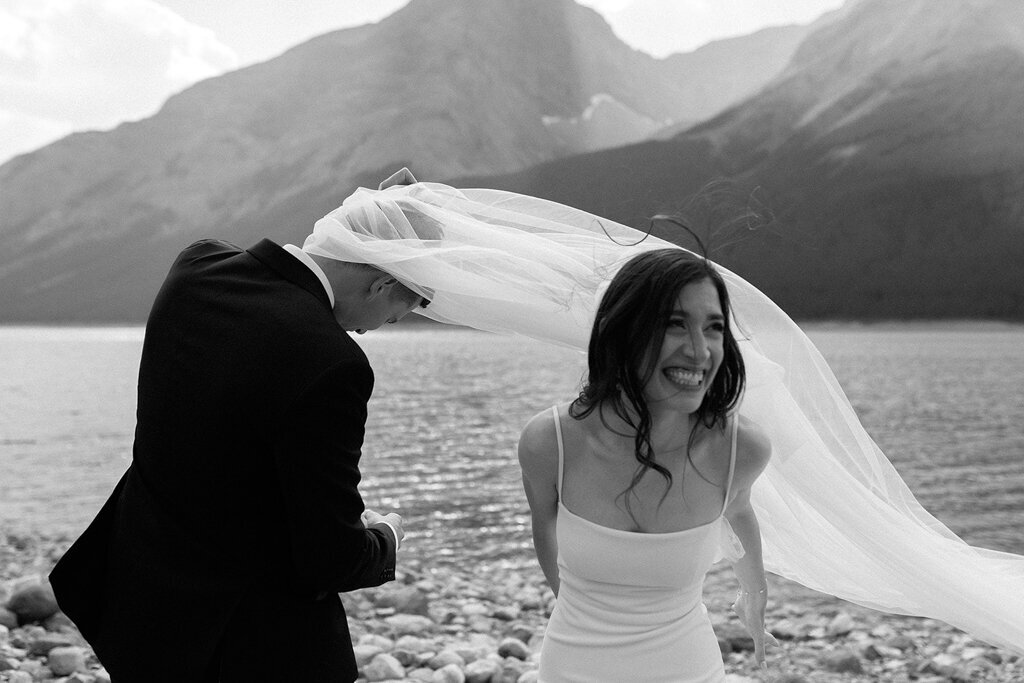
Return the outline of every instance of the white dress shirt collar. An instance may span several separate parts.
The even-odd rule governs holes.
[[[286,251],[301,262],[318,278],[325,290],[329,299],[332,310],[335,304],[335,299],[333,289],[324,272],[318,264],[312,259],[310,255],[295,245],[289,244],[282,246]]]

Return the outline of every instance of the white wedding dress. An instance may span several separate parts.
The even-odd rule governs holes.
[[[1024,557],[969,546],[923,508],[863,427],[823,358],[797,325],[760,291],[736,275],[719,266],[729,288],[737,337],[747,369],[747,387],[740,410],[769,433],[774,457],[752,490],[752,502],[761,525],[766,569],[822,592],[882,611],[938,618],[989,642],[1024,655]],[[639,251],[675,246],[622,225],[559,204],[505,192],[422,183],[379,191],[360,189],[318,223],[303,249],[333,259],[376,264],[431,300],[430,307],[417,311],[435,320],[505,334],[520,335],[585,350],[598,300],[617,268]]]
[[[727,523],[724,516],[732,485],[736,456],[737,419],[731,419],[729,467],[719,515],[708,523],[675,532],[647,533],[608,528],[577,515],[562,503],[565,451],[559,411],[552,407],[558,450],[557,486],[559,501],[556,524],[559,595],[545,631],[540,657],[539,683],[618,683],[640,679],[647,683],[721,683],[726,677],[718,641],[703,601],[703,586],[707,571],[722,553],[722,539]]]

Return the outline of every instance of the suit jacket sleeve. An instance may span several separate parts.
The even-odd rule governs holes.
[[[372,372],[366,362],[346,361],[333,367],[318,378],[300,395],[289,412],[275,448],[275,458],[282,489],[292,564],[302,588],[317,593],[345,591],[379,585],[394,578],[396,543],[392,532],[383,524],[366,529],[360,517],[365,507],[357,488],[361,476],[358,468],[367,414],[366,406],[373,387]]]

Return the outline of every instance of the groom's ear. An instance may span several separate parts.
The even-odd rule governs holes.
[[[398,284],[398,280],[392,276],[386,273],[382,273],[378,276],[373,278],[370,282],[368,290],[368,299],[372,300],[381,296],[388,296],[394,286]]]

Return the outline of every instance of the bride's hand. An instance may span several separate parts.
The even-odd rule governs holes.
[[[765,661],[765,647],[766,643],[776,646],[780,645],[776,638],[766,630],[764,620],[767,601],[767,591],[753,592],[740,591],[732,607],[733,610],[754,642],[756,660],[767,676],[767,665]]]

